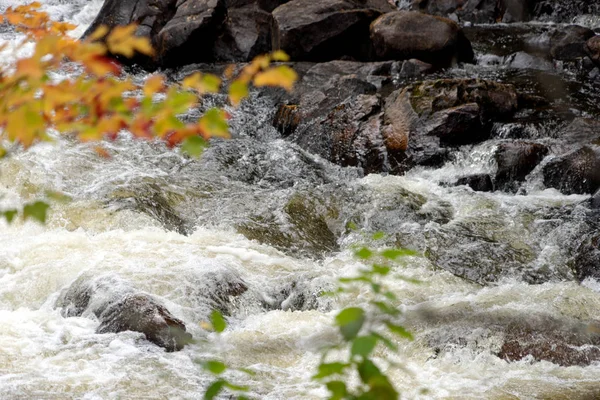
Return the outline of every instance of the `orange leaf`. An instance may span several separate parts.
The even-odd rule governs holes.
[[[263,86],[275,86],[282,87],[289,91],[293,90],[293,86],[298,77],[296,72],[288,66],[282,65],[283,66],[274,67],[257,74],[254,79],[254,85],[258,87]]]
[[[164,77],[160,75],[153,75],[147,79],[145,83],[143,88],[143,92],[146,97],[152,97],[156,93],[162,92],[164,89]]]

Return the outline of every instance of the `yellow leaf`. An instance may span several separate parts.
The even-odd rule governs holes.
[[[263,72],[257,74],[254,79],[254,85],[258,87],[265,86],[275,86],[284,88],[289,91],[293,90],[293,86],[298,77],[296,72],[288,66],[283,65],[271,68]]]
[[[227,114],[223,110],[215,108],[211,108],[199,119],[199,126],[205,137],[218,137],[229,138],[229,129],[227,121]]]
[[[91,41],[95,41],[104,38],[109,31],[109,28],[105,25],[101,25],[87,38]]]
[[[248,96],[248,85],[242,81],[238,80],[232,82],[229,88],[229,99],[234,106],[238,106],[242,99]]]
[[[156,93],[162,92],[164,89],[164,77],[161,75],[153,75],[147,79],[144,85],[143,90],[144,96],[148,97],[152,97]]]
[[[221,79],[216,76],[212,74],[204,74],[197,72],[185,78],[182,82],[182,87],[188,89],[193,89],[197,90],[200,94],[211,93],[218,93],[220,88],[221,83]]]
[[[130,58],[134,56],[136,51],[142,54],[150,56],[154,54],[152,47],[148,38],[135,36],[136,25],[132,24],[133,25],[121,26],[115,27],[107,37],[107,45],[110,51],[114,54],[120,54]]]
[[[289,55],[282,50],[277,50],[271,54],[271,59],[274,61],[286,62],[290,59]]]

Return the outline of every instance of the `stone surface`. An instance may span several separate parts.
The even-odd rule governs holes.
[[[56,306],[62,308],[62,312],[65,317],[83,316],[88,317],[94,316],[100,323],[96,333],[115,333],[125,331],[134,331],[143,333],[147,340],[169,351],[181,350],[192,338],[190,334],[186,332],[185,324],[174,316],[157,300],[148,294],[136,290],[126,282],[113,276],[101,276],[95,277],[84,274],[62,293],[57,301]]]
[[[575,60],[586,56],[585,49],[586,42],[596,34],[590,29],[575,25],[571,25],[556,30],[550,38],[550,54],[554,59],[561,60]]]
[[[490,192],[494,190],[494,184],[490,175],[488,174],[477,174],[473,175],[462,177],[456,181],[455,185],[464,185],[468,186],[475,191]]]
[[[366,0],[293,0],[278,7],[273,11],[276,27],[276,32],[274,36],[274,48],[286,51],[294,61],[308,60],[313,61],[326,61],[338,59],[342,57],[348,57],[360,60],[368,60],[371,52],[371,44],[369,38],[369,24],[382,13],[375,2]]]
[[[587,40],[584,50],[585,48],[586,53],[590,58],[596,65],[600,66],[600,36],[594,36]]]
[[[405,11],[397,11],[383,14],[371,24],[370,30],[376,57],[382,60],[403,60],[415,58],[442,68],[451,65],[455,62],[473,62],[474,56],[470,43],[458,25],[454,22],[448,19],[430,16],[422,13]]]
[[[515,191],[518,187],[520,182],[524,181],[526,176],[537,166],[548,153],[548,148],[542,144],[525,142],[507,142],[499,144],[494,156],[498,165],[498,169],[495,178],[496,187],[501,190]]]
[[[580,148],[565,155],[555,158],[543,167],[544,184],[548,187],[555,188],[565,194],[582,194],[586,193],[593,194],[600,186],[600,149],[594,145],[588,145]]]

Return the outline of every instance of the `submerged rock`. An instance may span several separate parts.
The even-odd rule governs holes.
[[[554,59],[561,60],[575,60],[585,56],[585,46],[588,39],[594,37],[595,33],[590,29],[575,25],[571,25],[555,31],[550,38],[550,54]]]
[[[457,62],[473,62],[474,56],[469,40],[465,37],[459,26],[453,21],[443,18],[429,16],[418,12],[396,11],[382,15],[372,23],[370,29],[376,57],[383,60],[405,60],[414,58],[431,64],[437,67],[445,67]]]
[[[416,319],[425,322],[434,328],[426,335],[428,344],[432,346],[436,355],[442,352],[452,352],[456,347],[469,348],[478,352],[487,351],[509,362],[530,358],[536,361],[547,361],[562,366],[586,366],[600,361],[600,321],[582,321],[571,318],[556,318],[546,314],[538,313],[521,314],[500,309],[495,312],[469,312],[465,311],[453,312],[447,309],[443,316],[440,311],[418,310]]]
[[[79,278],[67,289],[62,292],[56,303],[56,307],[61,307],[63,315],[67,317],[83,316],[87,317],[94,316],[101,322],[96,333],[116,333],[124,331],[134,331],[143,333],[147,340],[169,351],[175,351],[180,350],[192,340],[192,336],[186,332],[185,324],[171,314],[169,310],[157,300],[148,294],[137,291],[125,282],[114,277],[107,276],[93,277],[84,275]]]

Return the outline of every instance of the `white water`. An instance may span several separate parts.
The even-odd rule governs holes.
[[[204,171],[196,162],[189,165],[179,154],[161,147],[124,140],[112,145],[113,159],[103,161],[83,145],[64,143],[40,146],[25,153],[16,154],[0,163],[0,209],[27,202],[49,189],[64,191],[74,198],[69,204],[53,204],[50,220],[44,227],[32,222],[9,224],[0,221],[0,399],[200,399],[209,379],[198,362],[209,357],[221,357],[232,366],[255,369],[255,377],[233,377],[237,382],[249,385],[260,399],[319,399],[327,392],[310,380],[319,360],[319,348],[336,340],[335,329],[330,325],[337,308],[365,300],[364,292],[353,299],[320,299],[317,311],[265,311],[260,304],[261,296],[272,295],[294,280],[306,283],[305,293],[316,293],[332,286],[336,278],[351,274],[358,266],[347,247],[358,239],[351,235],[344,239],[342,250],[321,261],[287,255],[267,245],[251,241],[236,232],[233,222],[246,211],[239,203],[254,197],[265,203],[248,207],[276,206],[286,190],[262,191]],[[467,346],[448,348],[436,355],[426,338],[460,325],[461,320],[439,325],[419,320],[419,310],[425,309],[465,316],[475,312],[506,313],[524,317],[543,312],[558,318],[565,316],[586,320],[600,320],[600,288],[597,283],[552,282],[533,286],[508,277],[495,287],[482,288],[416,259],[400,272],[423,281],[419,286],[401,281],[390,283],[409,317],[416,342],[400,342],[399,359],[406,369],[388,371],[405,399],[594,399],[599,395],[600,366],[568,367],[529,360],[507,363],[492,354],[501,338],[474,330],[466,337]],[[210,293],[214,283],[213,272],[236,274],[248,284],[249,291],[234,303],[229,327],[215,348],[196,343],[172,354],[145,341],[139,333],[95,334],[98,322],[87,318],[65,318],[53,306],[60,292],[83,273],[115,275],[161,300],[197,339],[208,335],[199,326],[211,310],[203,294]],[[433,215],[448,202],[457,221],[496,219],[503,224],[497,235],[514,235],[528,244],[535,242],[542,249],[533,266],[563,270],[560,237],[569,235],[569,227],[530,241],[524,215],[532,209],[574,205],[586,196],[563,196],[552,190],[538,190],[534,181],[528,196],[476,193],[464,187],[447,188],[437,184],[470,172],[494,171],[489,144],[466,150],[457,160],[438,170],[415,170],[405,177],[370,176],[352,182],[339,181],[352,187],[366,187],[375,197],[362,217],[375,225],[384,211],[389,193],[401,188],[420,194],[428,200],[425,211]],[[218,186],[214,200],[199,196],[186,211],[198,216],[192,235],[186,236],[164,230],[156,219],[110,200],[114,193],[148,181],[187,197],[211,185]],[[55,18],[65,18],[78,24],[81,33],[99,10],[100,1],[46,0],[45,6]],[[423,232],[415,222],[387,221],[404,233],[406,242],[420,242]],[[0,9],[15,3],[0,0]],[[426,226],[438,228],[432,221]]]

